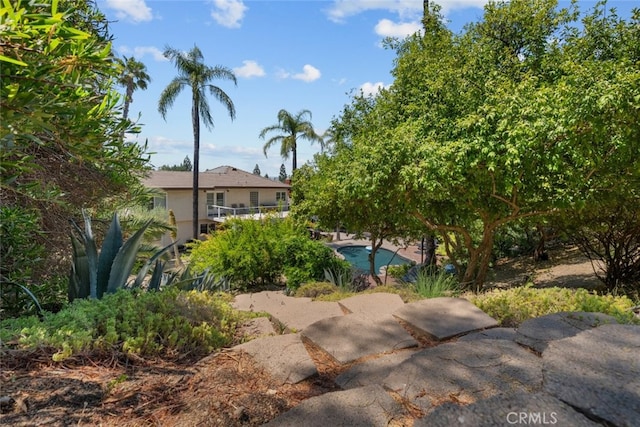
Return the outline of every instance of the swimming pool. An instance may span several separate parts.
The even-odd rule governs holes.
[[[368,272],[369,270],[369,262],[368,257],[369,251],[366,246],[346,246],[337,249],[337,252],[341,254],[350,264],[359,269]],[[386,264],[392,265],[411,264],[411,261],[389,250],[381,248],[376,251],[375,264],[375,270],[379,273],[381,267],[388,265]]]

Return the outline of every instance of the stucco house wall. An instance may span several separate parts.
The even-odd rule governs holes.
[[[226,217],[231,216],[232,208],[236,208],[236,214],[247,214],[256,212],[251,203],[251,192],[258,193],[258,206],[280,206],[288,207],[290,185],[255,175],[230,166],[223,166],[199,173],[199,227],[204,228],[209,227],[217,222],[224,221],[224,218],[214,218],[208,208],[208,201],[219,205],[220,198],[217,194],[222,193],[223,205],[230,209],[224,210]],[[177,225],[177,240],[181,244],[192,238],[192,172],[168,171],[152,171],[144,181],[145,186],[155,189],[165,195],[164,202],[167,210],[173,210]],[[171,242],[168,234],[162,237],[161,243],[166,245]],[[163,200],[159,198],[156,203],[161,204]],[[284,201],[277,200],[284,196]]]

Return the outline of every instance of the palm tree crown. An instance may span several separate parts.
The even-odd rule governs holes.
[[[312,115],[310,111],[306,109],[299,111],[295,116],[282,108],[278,114],[278,123],[264,128],[260,133],[260,138],[264,139],[267,133],[279,131],[281,133],[270,138],[265,144],[263,148],[266,157],[269,147],[279,143],[281,144],[281,155],[283,159],[288,159],[290,152],[292,156],[292,174],[297,168],[297,141],[298,137],[312,142],[318,142],[323,146],[323,139],[314,131],[313,126],[310,120]]]
[[[198,47],[194,46],[189,52],[182,52],[170,47],[165,48],[164,54],[176,67],[178,74],[161,93],[157,109],[165,120],[167,112],[183,88],[190,87],[192,98],[192,119],[194,142],[193,171],[193,238],[197,239],[199,234],[198,221],[198,188],[200,129],[200,120],[202,120],[207,128],[211,130],[214,124],[207,98],[207,93],[222,103],[227,110],[231,119],[235,119],[235,107],[229,96],[220,88],[210,83],[215,79],[231,80],[237,86],[236,76],[229,68],[222,66],[211,67],[205,64],[202,53]]]
[[[138,89],[147,90],[147,84],[152,80],[146,71],[146,67],[144,63],[138,61],[133,57],[128,58],[124,56],[121,62],[123,69],[118,81],[126,89],[123,111],[123,119],[128,119],[129,107],[133,100],[132,96],[134,91]]]

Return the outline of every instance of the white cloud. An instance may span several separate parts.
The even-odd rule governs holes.
[[[213,0],[212,2],[214,7],[211,12],[211,15],[218,24],[230,28],[239,28],[245,13],[248,8],[245,5],[242,0]]]
[[[362,85],[361,84],[360,91],[361,89],[363,95],[365,96],[369,96],[376,95],[378,94],[380,90],[386,88],[386,87],[382,82],[370,83],[372,82],[367,82]]]
[[[375,27],[375,33],[383,37],[391,37],[404,38],[418,31],[422,28],[422,24],[416,21],[412,22],[396,23],[388,19],[381,19]]]
[[[172,154],[193,151],[193,141],[169,139],[163,136],[152,136],[148,138],[148,145],[149,151],[159,154]]]
[[[146,5],[145,0],[106,0],[107,7],[115,10],[117,19],[128,19],[135,22],[152,21],[152,10]]]
[[[402,20],[411,19],[415,19],[422,16],[423,8],[423,2],[412,0],[334,0],[332,5],[327,12],[329,19],[335,22],[344,22],[346,18],[371,10],[385,10],[397,14]],[[438,0],[435,2],[442,7],[442,13],[446,16],[451,10],[462,9],[472,7],[482,8],[489,0]]]
[[[303,66],[303,72],[292,75],[291,78],[304,81],[305,82],[313,82],[321,77],[321,71],[311,65],[307,64]]]
[[[244,60],[242,67],[237,67],[233,69],[234,73],[239,77],[246,78],[259,77],[263,77],[265,74],[263,67],[259,65],[256,61],[250,60]]]
[[[163,51],[153,46],[137,46],[133,48],[126,46],[122,46],[118,48],[119,52],[124,55],[132,55],[139,60],[146,55],[150,55],[156,61],[168,61],[168,59],[163,55]]]

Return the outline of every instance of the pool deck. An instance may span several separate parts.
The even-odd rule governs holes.
[[[337,239],[337,233],[334,232],[330,234],[332,238],[330,242],[327,242],[327,245],[335,250],[348,246],[370,246],[372,242],[368,239],[355,239],[353,234],[340,233],[340,240]],[[392,242],[384,241],[382,247],[393,252],[397,251],[398,255],[417,263],[421,263],[421,252],[417,244],[402,246],[394,245]]]

